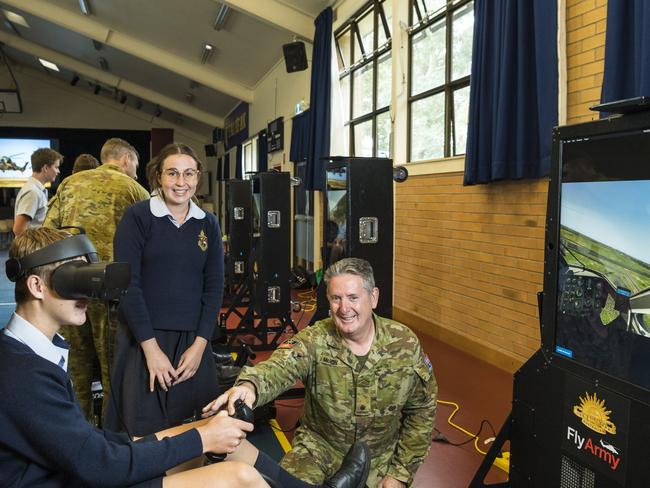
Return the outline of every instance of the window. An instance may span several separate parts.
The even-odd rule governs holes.
[[[410,0],[410,13],[409,42],[410,46],[408,115],[409,123],[409,161],[428,160],[464,154],[467,134],[469,94],[474,18],[473,12],[474,4],[472,0]]]
[[[255,137],[244,142],[242,146],[243,152],[243,159],[242,157],[243,165],[243,179],[250,179],[251,174],[258,171],[258,162],[257,151],[258,137]]]
[[[391,38],[392,0],[371,0],[335,32],[340,81],[344,107],[344,118],[349,134],[351,156],[362,157],[390,157],[391,124],[390,113],[392,68],[391,49]]]

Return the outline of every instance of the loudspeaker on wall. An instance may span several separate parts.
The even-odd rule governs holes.
[[[283,50],[287,73],[301,71],[307,69],[308,65],[306,53],[305,44],[301,41],[296,41],[283,45]]]

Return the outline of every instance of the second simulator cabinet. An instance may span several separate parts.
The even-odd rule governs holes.
[[[381,158],[351,158],[332,158],[327,165],[327,186],[326,197],[327,203],[325,220],[323,257],[325,268],[344,257],[354,257],[366,259],[373,268],[376,285],[380,291],[376,313],[382,317],[392,318],[393,270],[393,168],[391,159]],[[319,302],[319,312],[322,307]]]
[[[271,315],[275,317],[290,313],[290,248],[291,242],[290,193],[290,176],[288,172],[267,172],[257,174],[252,177],[253,191],[253,248],[252,271],[255,283],[255,307],[260,315]]]

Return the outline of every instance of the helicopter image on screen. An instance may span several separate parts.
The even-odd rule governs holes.
[[[23,172],[26,168],[30,162],[25,162],[25,164],[21,167],[17,164],[11,159],[25,153],[18,153],[8,156],[0,156],[0,171],[4,172],[7,171],[19,171]]]

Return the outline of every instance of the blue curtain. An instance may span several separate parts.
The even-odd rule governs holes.
[[[464,180],[465,185],[501,180],[542,177],[549,174],[552,140],[552,129],[557,123],[558,78],[557,61],[557,3],[551,0],[476,0],[470,91],[469,120]]]
[[[609,0],[608,5],[606,34],[604,75],[601,96],[601,103],[609,102],[637,96],[650,96],[650,4],[645,0]]]
[[[258,153],[258,172],[266,172],[268,169],[268,157],[267,136],[267,132],[265,128],[258,133],[258,141],[257,145]]]
[[[310,111],[308,110],[294,116],[292,120],[291,143],[289,160],[295,163],[307,160],[309,148],[310,126]]]
[[[238,144],[236,148],[236,171],[235,178],[240,179],[242,179],[243,169],[243,156],[242,158],[243,149],[241,144]]]
[[[225,153],[224,158],[223,179],[226,180],[230,179],[230,155],[229,153]]]
[[[331,86],[330,73],[332,30],[332,7],[326,7],[315,20],[315,30],[312,61],[310,101],[311,123],[309,143],[309,151],[306,180],[308,190],[325,190],[326,164],[321,158],[329,156],[330,144],[330,90]]]

